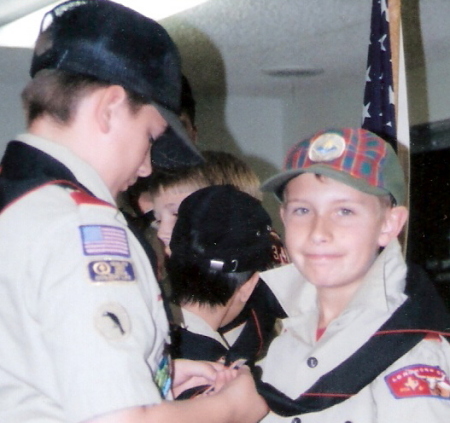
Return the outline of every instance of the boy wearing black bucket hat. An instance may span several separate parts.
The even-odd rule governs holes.
[[[228,365],[240,359],[250,364],[261,354],[266,342],[264,323],[252,307],[246,307],[259,281],[259,272],[277,266],[278,262],[274,256],[271,220],[260,201],[230,185],[220,185],[200,189],[184,199],[178,210],[178,216],[170,242],[171,254],[167,262],[167,272],[171,282],[173,291],[172,300],[180,306],[183,318],[181,326],[176,332],[179,340],[173,344],[180,349],[175,354],[180,357],[198,360],[221,361]],[[239,331],[233,332],[235,336],[223,333],[220,328],[225,327],[240,315],[242,326]],[[264,301],[266,314],[270,312],[267,302]]]
[[[346,128],[319,132],[293,146],[287,156],[284,171],[265,182],[263,189],[273,192],[281,202],[281,215],[285,228],[285,243],[293,264],[262,273],[261,278],[269,285],[288,314],[281,335],[274,340],[261,366],[263,383],[258,385],[273,412],[262,421],[267,422],[296,421],[304,423],[366,422],[389,423],[433,421],[446,421],[450,413],[450,346],[446,339],[450,334],[450,319],[432,284],[419,269],[405,265],[397,237],[406,220],[405,187],[401,166],[394,151],[384,140],[364,129]]]
[[[150,154],[154,164],[161,168],[172,168],[196,164],[203,160],[189,141],[177,117],[181,86],[180,60],[175,46],[165,30],[157,23],[127,8],[106,0],[67,1],[45,14],[31,64],[31,80],[22,94],[28,125],[27,132],[9,143],[1,164],[0,179],[0,293],[3,301],[0,310],[0,422],[111,422],[256,421],[265,413],[265,405],[255,391],[251,377],[245,370],[235,371],[224,370],[217,365],[185,361],[176,363],[174,373],[167,353],[168,325],[159,289],[144,251],[128,228],[114,201],[118,193],[151,171]],[[171,387],[178,389],[189,384],[193,375],[216,385],[216,394],[190,402],[171,402]]]

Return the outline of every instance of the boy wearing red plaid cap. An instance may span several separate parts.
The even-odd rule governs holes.
[[[450,414],[450,346],[446,339],[450,334],[450,318],[428,279],[420,270],[405,264],[397,237],[406,223],[405,190],[402,169],[394,151],[386,142],[371,132],[361,129],[345,129],[322,131],[294,146],[288,154],[284,171],[265,182],[263,190],[274,192],[281,202],[281,217],[285,227],[286,245],[292,264],[262,273],[261,278],[271,287],[287,314],[281,335],[275,339],[261,365],[263,382],[258,386],[273,411],[262,421],[269,422],[286,420],[303,423],[437,421],[445,421]]]

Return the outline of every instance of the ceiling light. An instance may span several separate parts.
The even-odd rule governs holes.
[[[0,46],[7,47],[16,47],[31,48],[33,47],[39,31],[40,25],[43,15],[54,7],[63,1],[58,1],[53,4],[38,10],[6,25],[0,27]],[[156,20],[160,20],[172,15],[176,14],[206,2],[207,0],[170,0],[158,1],[126,0],[115,0],[116,3],[122,4],[135,10],[144,15]]]

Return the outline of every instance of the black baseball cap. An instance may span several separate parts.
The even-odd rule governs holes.
[[[181,60],[177,48],[165,29],[158,23],[129,8],[108,0],[70,0],[55,7],[44,16],[34,51],[30,71],[31,78],[42,69],[58,69],[71,73],[87,75],[108,83],[120,85],[141,97],[156,108],[168,123],[168,128],[163,137],[155,141],[152,147],[152,163],[159,168],[172,168],[195,165],[203,162],[201,155],[191,142],[179,119],[182,83],[181,76]]]
[[[204,188],[195,192],[182,201],[178,211],[178,218],[173,231],[170,244],[172,261],[196,264],[201,268],[214,270],[226,273],[235,273],[258,270],[270,264],[272,259],[272,251],[271,218],[263,207],[260,201],[230,185],[219,185]]]

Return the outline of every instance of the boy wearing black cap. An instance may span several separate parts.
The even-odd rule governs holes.
[[[202,160],[187,138],[177,117],[181,85],[180,61],[176,47],[164,29],[157,23],[127,8],[106,0],[79,0],[62,3],[44,16],[31,67],[31,80],[22,94],[28,122],[28,131],[9,143],[1,164],[0,179],[0,294],[3,301],[0,310],[0,422],[46,421],[59,422],[160,422],[257,420],[265,413],[265,405],[255,393],[250,375],[243,370],[239,372],[222,371],[219,366],[190,362],[176,362],[174,374],[167,354],[168,326],[159,289],[144,251],[128,228],[115,203],[117,193],[151,172],[150,149],[153,162],[160,167],[189,166]],[[216,386],[217,394],[190,402],[164,402],[171,397],[171,386],[190,384],[192,375],[200,376]],[[221,389],[225,381],[234,376],[238,377]]]
[[[263,190],[274,192],[281,202],[281,215],[285,228],[287,249],[293,264],[262,273],[261,277],[272,289],[288,315],[281,335],[271,344],[267,356],[261,364],[263,381],[269,384],[259,386],[273,412],[263,421],[299,421],[303,423],[352,422],[399,422],[446,421],[450,413],[450,347],[445,337],[449,337],[450,319],[429,281],[416,267],[406,267],[397,237],[406,221],[405,190],[401,166],[393,149],[381,138],[363,129],[345,129],[322,131],[294,146],[287,155],[284,171],[265,182]]]
[[[205,187],[190,195],[181,203],[170,243],[172,253],[167,262],[167,270],[173,289],[172,299],[181,307],[183,318],[182,327],[178,330],[179,344],[178,356],[197,360],[222,361],[229,365],[240,358],[251,364],[261,352],[266,341],[263,336],[267,329],[261,327],[263,323],[250,307],[244,315],[243,311],[259,280],[259,272],[273,267],[278,264],[274,259],[271,220],[260,201],[230,185]],[[228,333],[224,334],[219,330],[234,320],[238,315],[242,316],[241,322],[245,322],[235,338]],[[270,313],[266,303],[266,312]]]

